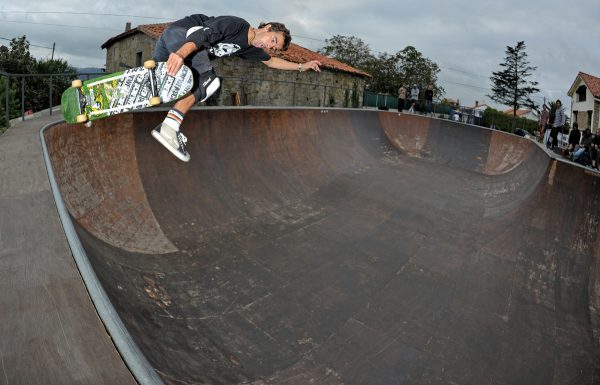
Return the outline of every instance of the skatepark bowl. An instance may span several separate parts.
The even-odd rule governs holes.
[[[164,118],[165,111],[131,113],[96,121],[91,128],[60,123],[45,128],[43,135],[57,184],[85,254],[126,329],[161,380],[169,384],[333,384],[338,385],[441,384],[594,384],[600,382],[600,357],[598,345],[598,231],[600,212],[600,180],[595,172],[554,159],[533,141],[510,134],[454,122],[386,111],[329,109],[218,109],[191,110],[181,128],[189,140],[190,163],[180,162],[152,138],[149,131]]]

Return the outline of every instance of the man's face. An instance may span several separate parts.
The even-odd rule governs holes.
[[[273,51],[278,51],[283,48],[284,40],[284,36],[283,32],[272,32],[267,30],[267,27],[258,30],[252,44],[255,47]]]

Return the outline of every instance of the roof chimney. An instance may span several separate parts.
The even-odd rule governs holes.
[[[126,32],[131,30],[131,22],[127,22],[126,24],[125,31]]]

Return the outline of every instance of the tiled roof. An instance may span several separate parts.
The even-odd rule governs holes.
[[[367,73],[362,71],[351,66],[336,60],[307,49],[294,43],[291,43],[287,51],[278,52],[272,56],[280,57],[288,61],[296,63],[302,63],[313,60],[317,60],[321,63],[321,67],[323,68],[356,74],[361,76],[370,77],[372,76]]]
[[[137,28],[150,37],[154,39],[157,39],[162,35],[163,31],[172,23],[164,23],[160,24],[151,24],[141,25]]]
[[[349,73],[365,77],[371,77],[371,75],[365,72],[326,56],[322,55],[293,43],[291,43],[287,51],[279,52],[273,55],[295,63],[303,63],[312,60],[318,60],[321,64],[321,68],[337,71]],[[158,39],[163,32],[171,23],[163,23],[161,24],[148,24],[139,26],[114,37],[104,43],[101,48],[107,48],[116,42],[140,32],[154,39]]]
[[[526,109],[518,109],[516,112],[516,116],[520,117],[529,113],[533,113],[535,116],[535,114],[532,110]],[[512,108],[504,111],[505,114],[513,115],[513,110]]]
[[[581,72],[579,72],[578,76],[583,80],[594,97],[595,98],[600,98],[600,78]]]

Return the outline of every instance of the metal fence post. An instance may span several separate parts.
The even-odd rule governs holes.
[[[49,111],[51,116],[52,114],[53,106],[53,102],[52,98],[53,94],[53,89],[52,76],[50,76],[49,81]]]
[[[7,75],[5,85],[5,110],[6,124],[6,128],[9,128],[10,124],[9,104],[9,87],[10,79]]]
[[[22,121],[26,120],[25,119],[25,76],[22,77],[21,103]]]

